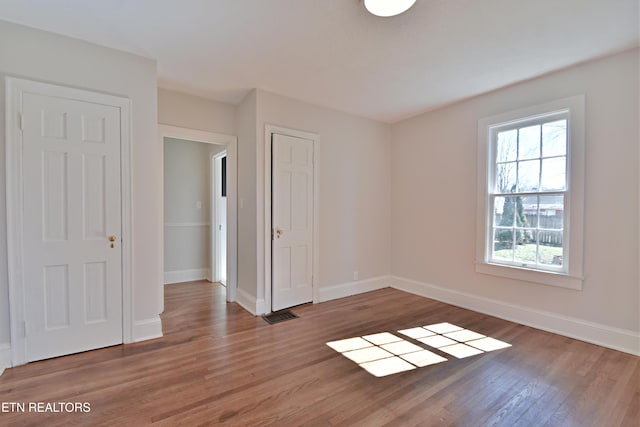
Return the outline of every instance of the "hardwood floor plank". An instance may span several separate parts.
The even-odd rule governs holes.
[[[234,303],[225,303],[225,288],[204,281],[166,286],[163,320],[163,339],[112,347],[34,363],[6,370],[0,379],[0,402],[90,402],[90,413],[0,413],[0,425],[95,426],[149,425],[308,426],[474,426],[486,425],[519,426],[562,425],[600,426],[637,426],[640,403],[640,358],[391,289],[384,289],[324,303],[293,308],[299,318],[273,325],[251,315]],[[384,331],[449,359],[445,362],[377,378],[325,344],[330,341],[359,337]],[[400,334],[398,330],[445,322],[509,343],[511,347],[460,359]]]

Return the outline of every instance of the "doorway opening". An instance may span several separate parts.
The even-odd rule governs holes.
[[[236,184],[237,180],[237,144],[236,137],[159,124],[159,138],[162,149],[163,221],[161,233],[163,244],[159,251],[161,269],[160,276],[161,288],[159,306],[160,312],[164,312],[164,293],[165,285],[203,280],[225,284],[226,301],[234,301],[236,288],[237,236]]]
[[[226,247],[216,244],[219,239],[218,227],[220,212],[226,212],[226,207],[219,206],[225,201],[217,200],[218,194],[215,187],[221,187],[221,170],[215,167],[215,162],[209,161],[226,149],[224,145],[164,137],[164,285],[201,280],[218,282],[220,266],[216,259],[226,257]]]

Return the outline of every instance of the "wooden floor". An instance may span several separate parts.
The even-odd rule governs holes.
[[[138,426],[152,423],[163,426],[186,425],[369,426],[485,426],[636,426],[640,416],[640,358],[393,290],[386,289],[293,310],[300,318],[271,325],[224,301],[224,288],[218,285],[196,282],[166,286],[166,312],[162,317],[165,336],[161,339],[109,348],[34,363],[7,370],[0,378],[0,402],[90,402],[90,413],[58,414],[0,413],[0,425],[105,425]],[[512,347],[463,359],[447,356],[450,361],[380,378],[375,377],[324,344],[329,341],[441,322],[452,323],[509,343]]]

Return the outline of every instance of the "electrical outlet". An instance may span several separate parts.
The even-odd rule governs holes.
[[[354,271],[353,274],[353,280],[355,281],[359,280],[359,273],[358,271]]]
[[[202,202],[200,201],[196,201],[196,207],[197,209],[201,209],[202,207]]]

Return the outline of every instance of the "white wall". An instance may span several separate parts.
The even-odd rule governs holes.
[[[160,199],[160,187],[157,183],[160,153],[156,138],[157,111],[156,66],[155,61],[65,37],[5,22],[0,20],[0,79],[7,75],[102,92],[125,97],[132,99],[133,203],[133,228],[134,250],[133,281],[134,321],[142,328],[133,334],[139,338],[161,334],[157,303],[160,278],[158,274],[160,270],[155,248],[160,244],[157,231],[160,225],[160,214],[156,209]],[[0,343],[9,342],[8,293],[6,255],[5,175],[0,173]],[[4,97],[4,83],[0,88],[0,164],[4,165]]]
[[[188,141],[165,137],[164,149],[164,261],[165,283],[208,278],[211,261],[211,245],[210,240],[211,228],[211,155],[224,150],[224,146]]]
[[[256,233],[257,216],[256,209],[256,140],[257,136],[256,123],[256,91],[252,90],[236,108],[236,128],[238,140],[238,181],[237,185],[238,193],[238,277],[237,281],[238,293],[238,301],[251,311],[251,301],[243,301],[243,295],[253,300],[254,307],[257,293],[256,282],[257,278]]]
[[[578,66],[491,93],[401,122],[393,126],[392,209],[392,270],[395,275],[443,288],[454,300],[458,292],[555,316],[575,318],[586,326],[589,322],[631,336],[639,331],[638,222],[638,168],[638,51],[634,50]],[[480,118],[569,96],[584,93],[586,97],[585,242],[585,278],[583,291],[576,291],[479,274],[474,270],[476,202],[476,165],[477,123]]]
[[[269,124],[320,134],[320,243],[320,268],[319,273],[320,299],[328,299],[360,291],[364,288],[347,285],[354,281],[354,272],[358,271],[360,282],[384,277],[390,274],[391,243],[391,161],[390,126],[385,124],[312,105],[264,91],[257,90],[257,148],[256,165],[257,195],[257,300],[264,298],[264,175],[265,124]],[[373,286],[380,287],[380,283],[376,281]]]
[[[165,89],[158,89],[158,122],[163,124],[217,133],[232,135],[236,135],[235,122],[235,106]]]

